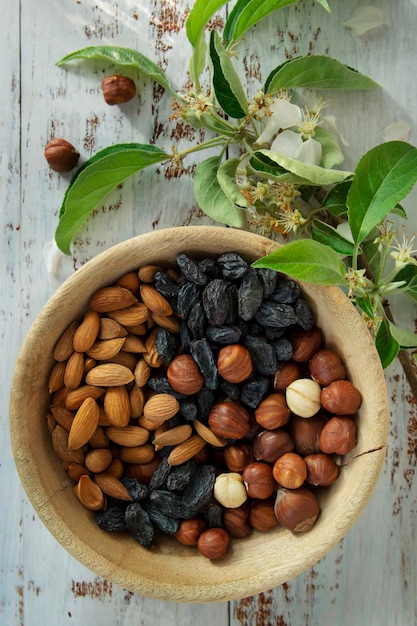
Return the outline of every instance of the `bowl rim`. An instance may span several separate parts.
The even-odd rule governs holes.
[[[65,520],[60,514],[44,483],[45,477],[37,476],[36,455],[29,445],[22,424],[21,411],[23,390],[27,382],[28,366],[24,356],[33,348],[38,332],[58,310],[62,298],[67,298],[74,286],[83,281],[85,276],[92,276],[97,268],[120,256],[124,259],[132,253],[132,267],[140,267],[135,258],[143,249],[153,250],[156,257],[159,252],[159,244],[163,238],[167,244],[180,241],[184,243],[176,251],[185,249],[204,252],[201,248],[201,242],[224,240],[240,250],[252,243],[257,252],[253,259],[267,254],[279,246],[276,242],[256,234],[236,229],[213,226],[183,226],[168,228],[142,234],[117,244],[95,256],[64,281],[42,308],[33,323],[21,347],[12,381],[9,420],[11,444],[17,470],[24,489],[36,512],[51,534],[76,559],[101,576],[136,593],[169,601],[206,603],[237,599],[267,590],[289,580],[314,564],[335,546],[351,527],[364,509],[377,482],[384,462],[388,427],[388,403],[383,370],[373,342],[363,322],[350,302],[351,310],[348,314],[355,326],[354,333],[359,332],[365,349],[369,353],[368,363],[372,363],[371,381],[375,388],[372,394],[379,398],[373,418],[375,434],[374,447],[357,456],[353,455],[349,461],[364,478],[353,494],[354,510],[328,524],[329,536],[314,548],[304,553],[302,562],[296,562],[284,572],[280,564],[252,578],[240,580],[227,580],[218,575],[222,566],[209,562],[208,568],[216,572],[217,584],[210,583],[192,582],[184,583],[178,580],[154,580],[146,576],[135,575],[120,561],[116,564],[105,557],[69,529]],[[321,294],[332,305],[336,302],[349,302],[342,290],[335,286],[317,287],[298,281],[302,288]],[[109,269],[109,277],[118,271],[117,263],[112,263]],[[297,538],[293,542],[294,546],[303,542]],[[96,291],[97,286],[92,285],[90,292]]]

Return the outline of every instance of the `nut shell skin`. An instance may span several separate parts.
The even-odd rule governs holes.
[[[279,393],[271,394],[261,401],[255,411],[255,418],[258,424],[266,429],[271,430],[284,426],[289,420],[291,413],[287,405],[284,394]]]
[[[351,451],[356,445],[357,441],[356,436],[356,423],[352,418],[343,416],[332,416],[323,428],[320,434],[319,441],[320,450],[324,453],[329,454],[333,454],[344,455]]]
[[[301,364],[291,360],[286,362],[280,363],[276,372],[274,376],[274,389],[283,393],[287,387],[295,380],[302,377],[302,366]]]
[[[79,159],[80,154],[72,144],[64,139],[58,138],[54,138],[45,146],[44,155],[50,168],[57,172],[69,172],[75,167]]]
[[[111,105],[122,104],[133,99],[136,94],[136,86],[134,81],[128,77],[120,75],[106,76],[102,81],[102,86],[103,96],[107,104]]]
[[[336,380],[322,390],[321,395],[321,403],[324,409],[335,415],[352,415],[356,413],[360,406],[362,401],[361,395],[357,388],[348,380]]]
[[[322,339],[321,334],[318,328],[315,327],[308,331],[301,329],[295,330],[291,335],[290,340],[293,350],[292,360],[301,363],[305,363],[309,361],[315,352],[319,349]]]
[[[313,379],[314,380],[324,387],[337,380],[345,379],[346,375],[346,371],[338,354],[332,350],[326,349],[322,349],[315,353],[311,359],[309,365],[310,373]]]
[[[209,413],[208,422],[210,429],[217,435],[229,439],[242,439],[247,435],[250,429],[249,422],[250,418],[249,414],[243,406],[237,402],[222,402],[213,406]]]
[[[270,497],[276,489],[276,484],[273,475],[272,469],[269,464],[261,462],[255,462],[248,465],[244,470],[242,474],[243,481],[247,492],[250,497],[258,499],[265,499]]]
[[[168,382],[173,389],[179,393],[186,395],[192,395],[200,391],[204,383],[204,379],[194,359],[189,354],[183,354],[176,357],[168,366],[167,373]]]
[[[181,520],[179,527],[177,531],[174,535],[175,537],[181,544],[189,546],[196,546],[199,538],[202,533],[206,529],[204,521],[201,519],[196,517],[194,518]]]
[[[321,389],[318,383],[308,378],[304,378],[296,380],[287,387],[286,394],[286,401],[289,408],[294,414],[304,418],[309,418],[316,414],[319,410],[321,405]]]
[[[256,460],[271,463],[275,463],[276,460],[284,454],[294,450],[294,444],[288,432],[283,429],[277,429],[273,431],[263,430],[258,434],[253,443],[253,451]]]
[[[283,489],[278,490],[274,506],[275,515],[282,526],[293,532],[308,532],[314,525],[320,512],[320,505],[315,495],[308,488],[303,487],[293,490]]]
[[[253,368],[252,362],[249,351],[245,347],[240,344],[229,344],[220,349],[217,360],[217,365],[218,373],[222,378],[231,383],[238,383],[242,382],[248,378],[252,372]]]
[[[273,467],[273,476],[278,484],[289,489],[296,489],[302,486],[307,477],[307,467],[303,458],[294,452],[285,454],[276,461]]]
[[[220,558],[226,553],[229,541],[229,536],[226,530],[222,528],[212,528],[203,532],[198,539],[197,547],[201,555],[210,560]]]
[[[326,454],[314,454],[305,456],[304,460],[307,467],[307,482],[315,486],[328,486],[336,480],[339,474],[339,468],[338,466],[332,457]]]
[[[279,524],[274,512],[274,500],[272,497],[264,500],[259,500],[253,499],[249,515],[249,524],[255,529],[261,531],[267,531],[278,526]]]
[[[254,461],[252,446],[248,444],[242,443],[240,444],[236,444],[229,446],[224,449],[224,460],[229,471],[241,473],[245,468],[248,465]]]
[[[307,419],[294,415],[291,419],[288,430],[291,437],[294,443],[295,451],[302,456],[303,456],[320,452],[319,441],[319,437],[322,429],[327,421],[326,417],[320,412],[312,417]]]
[[[244,538],[251,534],[252,530],[248,520],[248,512],[244,506],[232,509],[224,509],[223,514],[223,523],[226,530],[232,538]]]

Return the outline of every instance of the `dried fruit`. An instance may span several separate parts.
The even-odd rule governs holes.
[[[68,443],[68,448],[71,450],[75,450],[80,449],[83,445],[87,443],[92,436],[98,425],[99,417],[99,408],[96,401],[92,398],[86,398],[78,410],[73,420],[69,434]]]

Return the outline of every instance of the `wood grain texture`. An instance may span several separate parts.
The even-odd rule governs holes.
[[[134,595],[99,578],[73,559],[48,533],[24,495],[14,466],[8,434],[7,406],[12,373],[21,343],[39,310],[62,280],[95,254],[135,234],[174,225],[210,222],[199,213],[191,195],[193,160],[186,161],[187,173],[180,177],[162,168],[133,179],[110,198],[76,238],[73,256],[63,259],[57,275],[47,274],[43,246],[53,238],[59,206],[70,176],[50,174],[42,158],[43,147],[51,136],[64,136],[79,147],[83,160],[106,145],[120,141],[153,141],[168,149],[177,137],[184,146],[192,139],[179,125],[168,126],[169,100],[143,79],[138,97],[123,109],[104,107],[98,89],[104,68],[61,70],[53,64],[67,52],[95,43],[112,43],[139,48],[163,66],[178,87],[183,86],[189,48],[182,30],[187,2],[155,0],[133,3],[128,0],[88,2],[72,0],[22,0],[20,4],[2,2],[2,20],[7,26],[0,41],[4,60],[0,67],[2,121],[0,125],[0,199],[3,238],[1,246],[1,393],[0,482],[4,501],[1,549],[0,623],[16,625],[89,624],[197,624],[284,626],[339,624],[414,626],[417,621],[416,513],[417,509],[417,410],[398,363],[386,372],[390,404],[390,426],[388,450],[380,480],[367,507],[346,537],[325,558],[306,573],[266,593],[235,602],[201,606],[171,604]],[[341,25],[362,2],[332,0],[333,15],[327,15],[318,4],[305,0],[261,24],[239,45],[239,58],[253,91],[271,68],[289,57],[307,52],[328,53],[372,76],[383,86],[379,93],[337,95],[335,112],[341,133],[350,141],[344,166],[352,168],[361,154],[381,140],[385,126],[403,119],[412,127],[410,141],[416,144],[416,4],[411,0],[379,0],[373,3],[385,12],[388,24],[358,39]],[[396,321],[412,330],[415,326],[415,306],[403,302],[392,305]],[[403,204],[410,215],[405,229],[411,234],[417,229],[415,190]]]

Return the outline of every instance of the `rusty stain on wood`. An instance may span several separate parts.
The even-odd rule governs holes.
[[[113,587],[112,583],[104,579],[96,578],[91,582],[82,581],[80,582],[72,580],[71,587],[72,594],[76,597],[88,597],[96,599],[102,599],[107,596],[111,597],[113,594]]]

